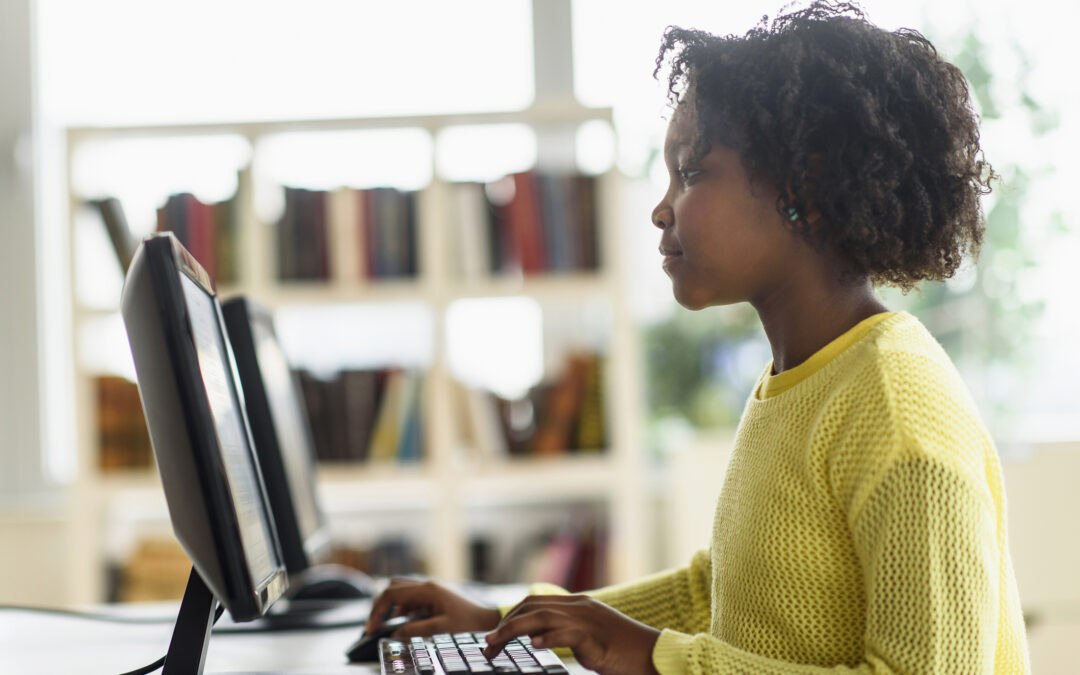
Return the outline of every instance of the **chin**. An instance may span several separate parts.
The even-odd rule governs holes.
[[[743,299],[730,299],[721,297],[711,294],[700,292],[702,289],[687,289],[677,284],[673,284],[673,290],[674,298],[683,308],[693,311],[699,311],[708,308],[736,304]]]
[[[680,290],[678,286],[674,287],[674,299],[683,307],[692,311],[698,311],[717,304],[715,303],[706,301],[702,296]]]

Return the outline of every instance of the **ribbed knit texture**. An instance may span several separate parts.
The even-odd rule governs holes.
[[[894,673],[1025,673],[1030,670],[1020,606],[1007,544],[1004,492],[997,453],[957,372],[940,346],[913,316],[903,313],[872,316],[794,370],[772,377],[767,370],[744,411],[716,511],[710,550],[700,552],[687,567],[593,593],[601,600],[644,623],[665,629],[653,653],[654,664],[661,673],[784,673],[835,672]]]

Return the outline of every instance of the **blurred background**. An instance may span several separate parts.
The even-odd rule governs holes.
[[[459,581],[513,582],[542,579],[581,589],[684,563],[707,539],[732,433],[751,385],[771,356],[754,314],[743,306],[691,313],[676,306],[659,262],[649,214],[667,179],[660,155],[667,111],[663,87],[651,78],[661,33],[668,24],[739,34],[780,8],[772,2],[545,0],[210,2],[0,0],[0,196],[4,246],[0,251],[0,427],[5,433],[0,487],[0,603],[64,605],[180,597],[189,566],[172,536],[143,421],[119,307],[124,272],[99,204],[119,203],[133,237],[173,229],[214,276],[222,296],[244,293],[273,310],[284,349],[301,382],[315,431],[320,497],[335,534],[335,560],[379,574],[424,573]],[[916,27],[967,74],[982,121],[984,151],[1001,178],[984,203],[989,227],[983,255],[951,280],[905,295],[885,289],[886,303],[920,316],[960,367],[1000,448],[1007,482],[1012,546],[1037,672],[1076,672],[1080,659],[1070,647],[1080,633],[1080,546],[1071,528],[1080,507],[1080,325],[1074,273],[1080,250],[1080,223],[1068,197],[1080,177],[1073,155],[1080,143],[1071,28],[1080,11],[1072,1],[864,2],[870,19],[885,28]],[[412,435],[389,420],[414,419]]]

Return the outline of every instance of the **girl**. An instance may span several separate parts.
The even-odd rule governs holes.
[[[949,278],[967,253],[977,253],[984,227],[979,201],[993,175],[980,150],[977,123],[963,76],[918,32],[879,30],[852,5],[817,2],[736,37],[669,28],[657,59],[657,74],[666,66],[673,109],[663,151],[671,182],[651,216],[660,233],[659,249],[677,301],[692,310],[747,301],[757,310],[774,354],[745,407],[715,516],[712,540],[686,567],[585,595],[535,594],[506,612],[478,606],[433,582],[397,581],[375,602],[371,618],[423,609],[431,616],[404,628],[401,636],[460,630],[488,630],[489,655],[516,635],[529,635],[538,647],[569,647],[583,666],[604,673],[770,672],[1024,673],[1029,669],[1022,616],[1008,550],[1003,486],[996,450],[949,358],[916,318],[886,310],[872,289],[880,282],[911,290],[920,280]]]

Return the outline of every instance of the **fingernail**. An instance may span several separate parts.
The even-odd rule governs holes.
[[[531,639],[531,643],[535,646],[543,646],[544,642],[544,637],[538,636]]]

